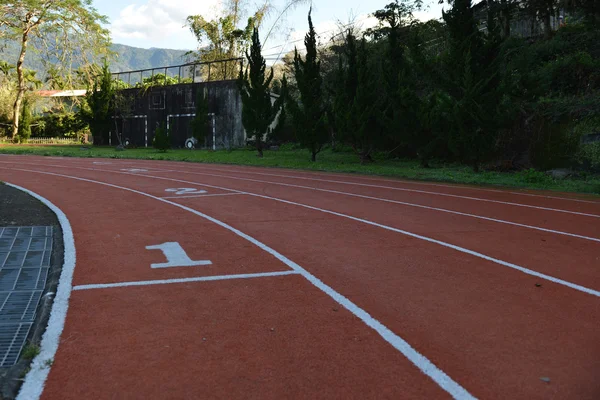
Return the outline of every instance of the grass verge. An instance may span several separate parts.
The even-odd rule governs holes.
[[[30,154],[42,156],[67,157],[82,157],[132,159],[163,160],[270,167],[277,167],[306,170],[365,174],[416,180],[492,186],[497,186],[595,194],[600,194],[600,176],[591,174],[582,174],[578,177],[558,180],[538,171],[531,170],[514,173],[487,171],[475,173],[468,167],[457,165],[439,164],[433,163],[432,168],[426,169],[420,167],[418,163],[412,160],[388,159],[384,157],[376,157],[376,162],[368,165],[361,165],[354,154],[346,152],[337,152],[327,149],[318,154],[317,162],[311,162],[307,150],[285,149],[264,152],[264,158],[257,158],[254,150],[240,149],[231,151],[181,150],[171,150],[165,153],[161,153],[154,149],[130,149],[123,151],[117,151],[111,147],[51,146],[12,145],[0,145],[0,154]]]

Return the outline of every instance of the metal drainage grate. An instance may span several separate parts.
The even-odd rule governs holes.
[[[0,229],[0,367],[8,367],[14,365],[18,359],[22,348],[35,317],[36,310],[46,283],[50,262],[52,247],[52,227],[9,227]]]

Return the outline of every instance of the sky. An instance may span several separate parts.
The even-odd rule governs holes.
[[[113,42],[143,48],[160,48],[193,50],[199,47],[196,39],[185,25],[185,20],[188,15],[201,15],[210,19],[217,15],[220,0],[94,0],[94,7],[102,14],[108,16],[110,23],[108,28],[111,32]],[[313,21],[321,42],[325,42],[334,34],[338,22],[346,23],[353,20],[365,29],[377,24],[370,14],[388,4],[392,0],[313,0]],[[308,28],[307,17],[309,5],[298,7],[288,14],[275,35],[271,35],[267,43],[263,43],[263,55],[277,57],[280,51],[286,52],[292,50],[295,45],[302,46],[302,39]],[[437,0],[429,0],[428,9],[414,15],[423,20],[440,17],[442,7]],[[273,26],[274,21],[279,12],[275,11],[263,22],[261,37]],[[281,10],[285,0],[272,0],[276,9]],[[248,0],[249,8],[252,9],[259,0]]]

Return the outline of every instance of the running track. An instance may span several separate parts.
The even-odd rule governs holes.
[[[600,200],[596,197],[552,193],[509,191],[401,181],[371,177],[243,167],[152,161],[0,156],[0,180],[31,190],[51,202],[67,216],[75,238],[76,263],[64,329],[51,367],[37,359],[37,368],[49,371],[41,397],[45,399],[165,398],[258,399],[600,399]],[[151,268],[167,261],[162,251],[145,247],[177,242],[192,261],[209,261],[209,265]],[[45,380],[30,374],[24,386],[32,397]]]

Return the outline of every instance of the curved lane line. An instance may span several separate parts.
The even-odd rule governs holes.
[[[267,181],[223,175],[209,174],[205,173],[178,171],[171,172],[218,177],[247,181],[270,184],[331,193],[366,199],[379,201],[419,208],[442,212],[475,218],[493,222],[516,226],[556,234],[568,236],[591,241],[600,242],[599,238],[590,237],[567,232],[560,231],[534,226],[493,218],[446,209],[434,207],[388,199],[345,192],[327,189],[317,188],[306,186],[289,184],[277,182]]]
[[[442,212],[510,225],[549,233],[562,235],[590,241],[600,242],[600,238],[598,238],[561,231],[509,221],[451,210],[442,208],[426,206],[418,204],[357,194],[326,189],[317,188],[306,186],[259,180],[221,175],[184,171],[167,171],[179,173],[219,177],[278,185],[331,193],[366,199],[379,201]],[[220,194],[220,196],[238,194],[252,194],[245,192],[241,192],[238,190],[220,187],[206,184],[150,175],[143,175],[139,173],[134,173],[112,170],[84,167],[78,167],[46,164],[24,163],[22,164],[45,167],[66,168],[70,168],[100,172],[105,172],[128,175],[139,176],[155,179],[166,180],[182,183],[186,183],[233,192],[229,194]],[[169,196],[161,198],[172,199],[176,199],[187,198],[183,196],[172,197]],[[196,196],[189,196],[190,198]]]
[[[57,351],[61,334],[63,330],[67,313],[72,286],[73,275],[76,262],[76,256],[74,238],[71,226],[67,217],[58,207],[43,197],[29,190],[13,184],[7,183],[7,185],[27,193],[41,202],[56,214],[63,233],[64,255],[64,261],[57,288],[56,295],[54,299],[48,324],[42,338],[39,354],[34,358],[16,400],[35,400],[40,398],[51,367],[51,363]]]
[[[438,184],[421,181],[399,180],[384,179],[372,178],[367,175],[356,174],[355,178],[376,182],[383,182],[393,184],[403,184],[418,185],[449,188],[461,190],[462,189],[488,192],[506,194],[510,194],[533,197],[569,201],[600,205],[600,201],[586,200],[573,198],[526,193],[506,190],[491,189],[479,187],[465,186],[460,186],[465,184],[458,183],[454,185],[448,184]],[[352,179],[350,176],[333,174],[322,171],[299,170],[296,172],[302,172],[315,173],[314,177],[306,177],[294,175],[287,175],[267,173],[243,171],[235,169],[228,170],[224,170],[208,167],[200,169],[206,170],[210,170],[223,173],[240,173],[279,177],[294,179],[320,180],[315,177],[323,176]],[[344,181],[345,184],[354,185],[360,185],[363,183],[357,182]],[[267,167],[249,166],[256,168],[269,168]],[[241,164],[237,167],[243,167]],[[146,160],[149,161],[156,161],[154,160]]]
[[[48,172],[14,168],[13,171],[18,171],[55,176],[101,185],[131,192],[169,204],[192,213],[218,225],[245,239],[273,256],[288,266],[353,314],[374,330],[387,342],[399,351],[419,369],[455,399],[466,400],[472,400],[477,399],[423,355],[416,350],[407,342],[361,308],[310,273],[302,267],[275,250],[252,237],[221,221],[186,206],[133,189],[95,180]]]

